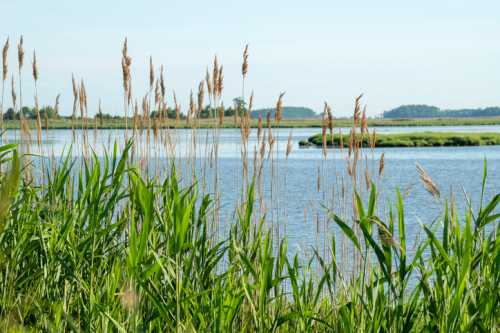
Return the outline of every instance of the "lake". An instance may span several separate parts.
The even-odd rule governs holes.
[[[366,157],[372,179],[379,189],[379,216],[387,217],[389,202],[394,202],[397,188],[402,192],[407,213],[407,239],[416,239],[421,231],[420,223],[431,224],[441,213],[445,201],[453,191],[459,213],[466,208],[466,194],[476,208],[479,203],[484,160],[487,159],[488,173],[485,194],[486,201],[500,191],[500,146],[484,146],[480,147],[442,147],[365,149]],[[291,250],[307,251],[313,245],[319,246],[324,235],[336,230],[331,222],[326,219],[325,206],[331,208],[338,214],[348,218],[351,214],[349,190],[352,186],[346,172],[346,150],[329,149],[325,160],[321,149],[313,148],[300,149],[297,142],[321,131],[317,128],[301,128],[297,129],[273,129],[277,150],[273,154],[273,163],[264,162],[261,191],[265,205],[255,209],[265,212],[268,223],[279,225],[281,234],[287,233]],[[242,200],[242,152],[240,129],[223,129],[219,131],[218,160],[221,226],[224,231],[225,221],[233,221],[236,207]],[[160,143],[155,149],[152,137],[149,154],[150,165],[161,165],[156,171],[162,176],[168,174],[166,161],[174,158],[183,174],[183,178],[188,184],[188,156],[193,156],[191,130],[170,130],[170,138],[175,147],[167,151]],[[196,136],[196,168],[201,190],[213,196],[213,183],[214,167],[206,157],[211,154],[212,130],[198,129]],[[465,127],[376,127],[377,133],[397,133],[423,131],[474,132],[500,132],[500,126],[469,126]],[[43,154],[58,156],[68,149],[72,141],[72,130],[52,130],[43,134]],[[100,157],[116,140],[121,148],[124,144],[124,130],[99,130],[98,136],[94,137],[93,129],[88,131],[88,141]],[[435,200],[422,186],[416,168],[416,163],[421,164],[441,190],[441,200]],[[258,152],[256,130],[252,129],[248,145],[249,173],[252,173],[254,146]],[[385,153],[385,170],[382,177],[377,176],[381,153]],[[292,153],[286,158],[287,142],[291,131],[293,139]],[[6,134],[7,141],[15,141],[16,131],[9,130]],[[81,147],[81,133],[77,133],[77,141],[74,147]],[[80,149],[72,149],[76,158],[82,154]],[[36,143],[30,148],[36,153]],[[345,128],[342,133],[348,133],[349,129]]]

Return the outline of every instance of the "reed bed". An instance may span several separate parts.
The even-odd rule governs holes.
[[[425,239],[410,247],[405,230],[405,210],[402,197],[397,191],[395,204],[386,211],[379,209],[385,162],[383,153],[376,158],[374,151],[380,137],[370,130],[361,94],[355,101],[349,134],[335,133],[334,109],[326,102],[321,124],[322,159],[317,164],[317,179],[304,180],[304,192],[312,204],[304,210],[305,228],[315,228],[316,244],[304,253],[296,254],[289,249],[287,238],[288,159],[293,155],[293,132],[280,141],[284,92],[278,96],[275,115],[261,115],[253,126],[250,116],[254,101],[253,91],[247,102],[245,89],[250,67],[249,46],[244,47],[241,71],[242,101],[233,119],[224,120],[224,71],[217,55],[187,102],[185,124],[181,124],[181,106],[164,77],[164,65],[156,66],[149,56],[148,83],[141,95],[139,86],[132,89],[132,62],[125,39],[121,61],[125,127],[122,140],[104,136],[101,101],[93,117],[89,115],[86,87],[83,78],[72,77],[71,147],[59,157],[42,148],[42,128],[39,112],[36,119],[38,155],[30,154],[30,123],[20,115],[21,140],[0,145],[0,330],[5,331],[119,331],[123,332],[168,331],[393,331],[496,331],[499,327],[499,213],[500,193],[474,211],[470,202],[460,217],[452,200],[447,202],[432,178],[422,166],[416,166],[424,188],[442,204],[444,210],[437,220],[421,223]],[[240,132],[239,161],[229,175],[222,175],[219,153],[221,127],[229,120]],[[18,45],[18,94],[12,77],[12,107],[22,109],[22,67],[24,52],[22,38]],[[223,209],[221,177],[233,177],[233,210]],[[38,111],[38,63],[33,52],[34,101]],[[203,131],[200,114],[208,110],[210,128]],[[3,82],[8,77],[7,56],[9,41],[5,43]],[[167,120],[168,104],[175,110],[175,121]],[[98,142],[106,146],[102,157],[96,153]],[[189,136],[180,135],[186,125]],[[485,163],[483,192],[487,176]],[[58,114],[59,96],[54,105]],[[48,138],[48,119],[44,119]],[[93,140],[89,140],[89,128],[93,133]]]

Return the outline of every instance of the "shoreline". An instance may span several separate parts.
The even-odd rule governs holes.
[[[441,127],[458,126],[491,126],[500,125],[500,117],[487,117],[483,118],[436,118],[414,119],[367,119],[367,127],[428,127],[437,126]],[[214,125],[214,119],[199,119],[196,125],[188,124],[184,121],[167,120],[162,122],[160,128],[213,128],[217,127],[222,128],[240,128],[240,122],[236,122],[232,119],[225,121],[222,126]],[[320,128],[324,125],[322,119],[284,119],[278,124],[272,121],[270,125],[274,128]],[[95,125],[95,119],[90,118],[86,120],[88,130],[99,129],[125,129],[125,119],[104,119],[101,124]],[[70,119],[63,118],[61,119],[50,119],[48,129],[81,129],[83,124],[82,120],[77,120],[73,125]],[[351,127],[353,120],[348,118],[333,119],[333,127],[338,128],[347,127]],[[19,120],[5,120],[3,123],[4,129],[20,129]],[[259,124],[257,119],[252,119],[250,123],[250,128],[258,128]],[[27,121],[30,128],[36,128],[36,121],[31,119]],[[132,128],[133,119],[129,118],[129,128]],[[266,121],[262,120],[262,126],[267,127]]]

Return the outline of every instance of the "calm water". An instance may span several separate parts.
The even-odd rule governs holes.
[[[487,159],[488,173],[486,189],[486,200],[500,191],[500,146],[484,147],[464,147],[386,148],[367,151],[368,162],[372,169],[373,179],[377,184],[380,192],[379,214],[383,216],[387,214],[389,202],[394,201],[395,191],[398,187],[404,195],[405,208],[408,214],[407,223],[408,238],[415,239],[421,230],[419,223],[429,224],[439,217],[445,198],[449,198],[450,190],[454,192],[459,210],[465,210],[465,192],[477,207],[480,196],[483,164]],[[302,129],[274,129],[273,133],[277,141],[277,161],[274,166],[276,191],[271,199],[270,178],[271,167],[268,162],[264,167],[263,193],[265,197],[268,218],[283,226],[289,239],[290,248],[303,250],[317,243],[318,233],[324,228],[325,212],[323,205],[334,208],[340,215],[349,216],[350,209],[339,203],[342,195],[342,182],[346,182],[345,187],[349,188],[346,172],[346,160],[337,148],[329,150],[326,162],[323,158],[321,149],[313,148],[301,149],[297,146],[299,141],[317,133],[321,129],[306,128]],[[222,221],[231,220],[237,203],[241,197],[241,142],[239,129],[225,129],[220,131],[219,148],[219,160]],[[468,132],[500,132],[500,126],[473,126],[469,127],[376,127],[377,133],[392,132],[439,131]],[[100,156],[116,141],[123,145],[124,130],[100,130],[97,139],[89,130],[89,142]],[[44,140],[44,151],[59,156],[71,143],[72,133],[68,130],[52,130]],[[210,154],[210,146],[205,144],[212,136],[211,130],[198,130],[197,147],[198,167],[206,163],[207,178],[212,179],[213,170],[203,157]],[[417,162],[425,168],[440,188],[442,195],[440,203],[427,193],[421,184],[415,167]],[[188,154],[187,146],[192,134],[189,130],[179,130],[170,134],[175,146],[175,156],[181,160]],[[163,164],[171,155],[162,147],[151,150],[151,155]],[[385,152],[385,172],[381,180],[377,176],[379,157]],[[256,131],[253,129],[248,146],[251,161],[256,143]],[[285,159],[286,144],[291,130],[293,137],[293,152]],[[15,141],[15,131],[7,131],[7,140]],[[321,175],[320,188],[318,192],[318,171]],[[205,189],[209,194],[211,190],[209,183]],[[333,231],[333,225],[327,225],[327,229]]]

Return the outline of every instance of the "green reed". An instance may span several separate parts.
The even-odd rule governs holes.
[[[347,221],[330,210],[328,214],[344,233],[361,259],[362,268],[353,275],[337,260],[336,239],[332,237],[327,256],[318,249],[310,258],[287,255],[287,242],[284,237],[274,246],[271,232],[262,217],[255,223],[254,185],[250,183],[244,203],[238,208],[227,234],[213,237],[213,196],[199,193],[197,183],[181,188],[174,166],[164,180],[146,177],[129,159],[132,144],[128,143],[120,155],[117,146],[101,160],[92,154],[79,168],[70,154],[64,155],[53,169],[47,168],[44,186],[24,181],[23,156],[19,156],[15,144],[0,147],[0,162],[3,166],[0,185],[0,327],[2,331],[108,331],[133,332],[156,331],[283,331],[392,331],[493,332],[499,329],[500,239],[499,193],[474,212],[470,206],[460,216],[452,204],[445,203],[442,215],[435,221],[424,221],[422,228],[427,236],[410,252],[405,233],[405,214],[401,194],[387,217],[377,216],[377,189],[373,183],[366,202],[356,193],[355,203],[358,214],[356,221]],[[359,237],[352,224],[361,230]]]

